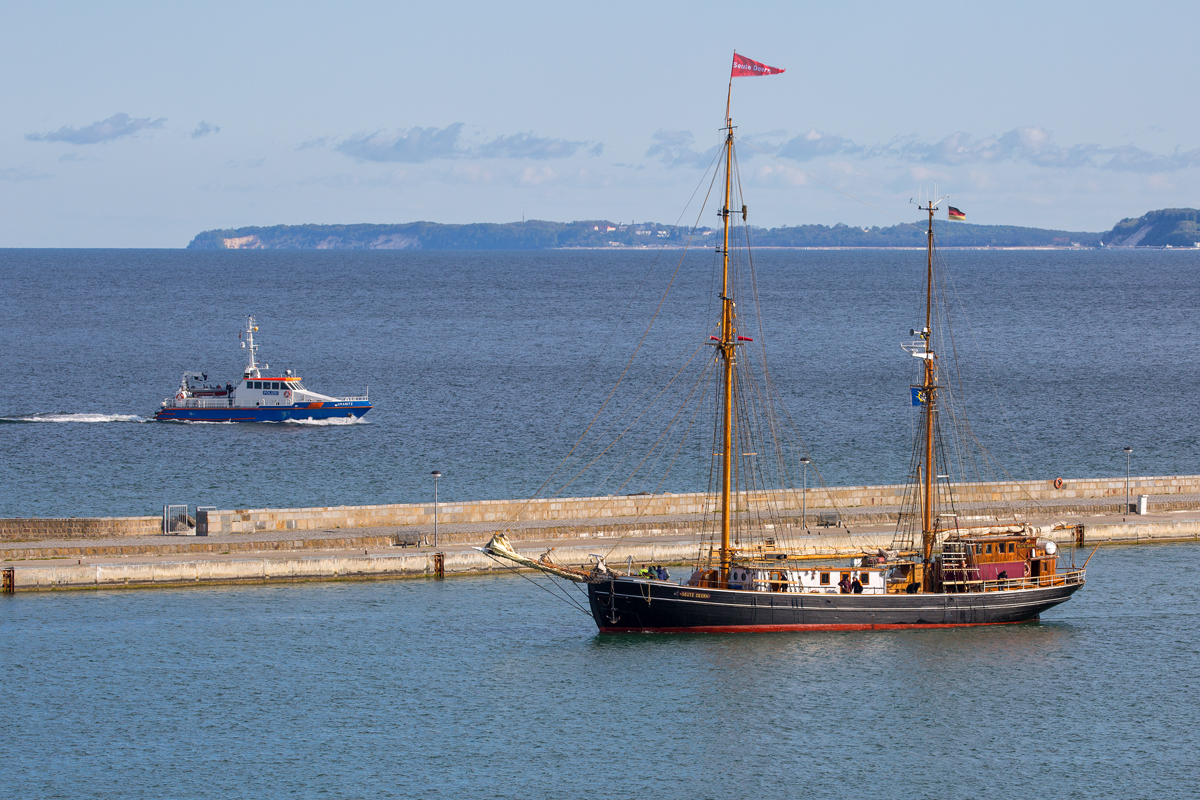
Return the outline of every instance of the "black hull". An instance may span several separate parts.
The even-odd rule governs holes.
[[[698,588],[625,577],[587,586],[591,611],[601,633],[643,632],[700,633],[805,631],[810,630],[863,630],[946,627],[1020,623],[1037,619],[1041,613],[1069,599],[1083,583],[979,593],[945,594],[856,594],[775,593]]]

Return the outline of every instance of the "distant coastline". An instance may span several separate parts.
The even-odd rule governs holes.
[[[196,250],[474,250],[643,249],[708,245],[716,234],[713,228],[677,228],[653,222],[615,223],[605,220],[574,221],[569,223],[531,220],[511,223],[444,224],[429,222],[388,224],[318,225],[285,225],[208,230],[197,235],[186,248]],[[941,221],[935,222],[935,233],[943,249],[1089,249],[1101,247],[1200,248],[1200,211],[1193,209],[1164,209],[1121,221],[1108,232],[1087,232]],[[884,228],[807,225],[747,229],[752,245],[761,249],[924,249],[925,231],[917,225],[900,224]]]

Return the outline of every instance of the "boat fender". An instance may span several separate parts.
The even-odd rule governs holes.
[[[1054,480],[1053,485],[1056,490],[1062,490],[1064,483],[1063,478],[1059,477]]]

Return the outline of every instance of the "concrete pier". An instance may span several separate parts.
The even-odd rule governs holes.
[[[439,509],[438,549],[427,545],[432,526],[423,524],[306,530],[254,524],[248,532],[189,536],[148,534],[144,518],[133,518],[141,535],[128,535],[110,521],[72,520],[68,527],[40,529],[33,541],[0,541],[0,566],[11,571],[13,591],[189,586],[244,583],[433,577],[435,552],[442,554],[446,576],[506,571],[512,568],[473,549],[503,529],[522,553],[535,559],[552,547],[555,562],[585,567],[596,553],[617,569],[628,563],[692,564],[700,553],[712,517],[700,512],[651,515],[635,511],[633,516],[580,519],[583,502],[562,519],[534,519],[510,525],[464,518],[447,520]],[[1123,480],[1120,502],[1113,504],[1110,486],[1097,487],[1098,497],[1013,501],[1002,509],[978,499],[988,493],[976,486],[974,504],[963,502],[956,507],[964,524],[994,524],[1005,521],[1082,526],[1084,546],[1200,541],[1200,495],[1175,491],[1154,498],[1147,516],[1130,515],[1125,505]],[[891,545],[898,506],[840,507],[837,527],[817,528],[818,513],[809,513],[807,529],[798,515],[785,515],[775,532],[779,545],[795,555],[830,560]],[[1079,545],[1073,528],[1049,535],[1065,547]],[[1200,487],[1200,479],[1174,477],[1174,489]],[[646,498],[632,499],[644,513],[653,508]],[[1137,479],[1149,483],[1169,479]]]
[[[438,515],[440,525],[482,525],[494,528],[576,526],[589,530],[610,524],[616,532],[632,521],[693,519],[714,512],[716,497],[703,493],[456,502],[439,504]],[[432,523],[433,505],[429,503],[280,509],[241,509],[200,511],[197,521],[202,534],[213,535],[292,531],[299,535],[367,528],[414,528]],[[1051,478],[1044,480],[952,484],[958,506],[983,513],[1000,508],[1025,507],[1067,515],[1091,514],[1099,510],[1121,513],[1127,486],[1124,478],[1094,479],[1063,478],[1060,485]],[[893,522],[905,495],[904,484],[842,487],[809,487],[806,493],[796,489],[757,494],[755,501],[798,517],[803,504],[814,516],[823,512],[859,517],[859,524]],[[0,541],[37,541],[81,538],[146,537],[159,528],[159,517],[120,517],[93,519],[0,519]],[[1149,495],[1156,512],[1200,505],[1200,475],[1133,477],[1129,483],[1129,496]],[[739,505],[749,501],[742,493],[734,499]]]
[[[511,567],[465,545],[453,545],[436,550],[428,547],[413,549],[388,546],[349,550],[303,550],[280,554],[252,550],[189,555],[144,553],[139,555],[78,558],[42,557],[35,561],[6,559],[2,566],[13,569],[15,592],[56,590],[186,586],[246,583],[410,578],[434,576],[434,552],[443,553],[445,575],[455,575],[513,571]],[[625,564],[688,564],[694,562],[703,545],[697,536],[666,536],[566,544],[553,540],[523,542],[518,550],[534,559],[552,547],[555,562],[582,567],[592,563],[591,554],[603,555],[609,564],[621,569]],[[1084,523],[1084,546],[1200,541],[1200,511],[1185,519],[1124,522],[1119,519]],[[844,531],[789,536],[789,551],[826,561],[890,545],[891,529],[848,533]],[[1065,548],[1077,545],[1072,529],[1050,534]]]

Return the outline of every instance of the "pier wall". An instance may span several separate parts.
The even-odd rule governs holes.
[[[156,587],[242,583],[272,583],[297,581],[432,577],[435,573],[434,551],[358,554],[341,553],[245,556],[225,559],[197,556],[145,563],[68,565],[20,564],[12,566],[13,588],[17,592],[115,588]],[[1084,545],[1152,544],[1161,542],[1200,541],[1200,520],[1086,524]],[[625,542],[599,549],[614,568],[623,570],[626,564],[692,564],[703,545],[695,540],[651,543]],[[789,552],[813,558],[833,558],[890,546],[892,533],[858,534],[852,536],[844,532],[830,532],[813,538]],[[444,571],[446,575],[508,572],[512,569],[474,549],[444,552]],[[559,564],[587,567],[600,542],[555,548],[553,558]],[[1076,543],[1073,530],[1063,530],[1047,534],[1066,548]],[[544,548],[519,548],[526,557],[537,558]]]
[[[0,519],[0,541],[40,541],[66,539],[97,539],[152,536],[162,533],[162,516],[157,516],[140,517],[66,518],[30,518]]]
[[[238,583],[272,583],[296,581],[431,577],[435,574],[433,551],[415,553],[238,558],[218,560],[192,559],[147,563],[44,566],[17,566],[14,570],[14,591],[156,587]],[[610,564],[676,564],[694,562],[700,545],[694,541],[681,542],[620,544],[603,550]],[[445,574],[474,574],[512,571],[512,567],[474,550],[444,552]],[[861,543],[887,545],[891,534],[856,538],[853,546],[845,536],[833,536],[812,550],[812,555],[834,556],[857,551]],[[574,566],[591,566],[595,546],[580,545],[554,549],[556,563]],[[519,550],[533,559],[541,555],[544,548]]]
[[[579,520],[593,523],[630,518],[712,513],[716,506],[716,497],[702,493],[524,500],[497,500],[438,504],[438,521],[443,524],[470,523],[495,523],[499,528],[512,523]],[[342,528],[432,525],[434,509],[431,503],[283,509],[244,509],[207,512],[207,531],[211,534],[246,533],[275,530],[309,531]],[[1063,488],[1055,489],[1052,480],[953,484],[959,505],[1039,501],[1063,502],[1078,499],[1124,498],[1125,479],[1064,479]],[[806,505],[810,511],[855,510],[902,506],[907,486],[901,485],[808,488]],[[1130,479],[1130,498],[1143,494],[1155,496],[1200,494],[1200,476],[1155,476]],[[799,489],[755,494],[756,505],[768,503],[776,509],[797,512],[802,508],[803,492]],[[739,502],[745,503],[746,495],[739,495]]]
[[[499,530],[520,523],[576,521],[590,529],[609,525],[616,533],[639,518],[703,514],[715,511],[715,497],[701,493],[527,500],[494,500],[438,504],[438,523],[494,523]],[[243,509],[202,512],[199,519],[202,534],[232,534],[265,531],[330,532],[341,529],[432,525],[434,510],[430,503],[278,509]],[[1054,489],[1053,480],[954,484],[956,499],[960,505],[1052,502],[1070,511],[1069,501],[1124,500],[1125,479],[1110,479],[1065,479],[1061,489]],[[52,519],[0,519],[0,541],[40,541],[154,536],[160,534],[161,520],[158,516]],[[882,515],[904,503],[905,485],[808,488],[807,505],[810,512],[854,512],[857,524],[874,524],[863,515],[874,508]],[[1200,475],[1139,477],[1130,479],[1130,496],[1151,495],[1153,507],[1160,507],[1173,496],[1200,495]],[[755,494],[755,504],[770,503],[773,507],[798,517],[805,494],[798,490]],[[574,538],[579,532],[563,531],[553,538]]]

